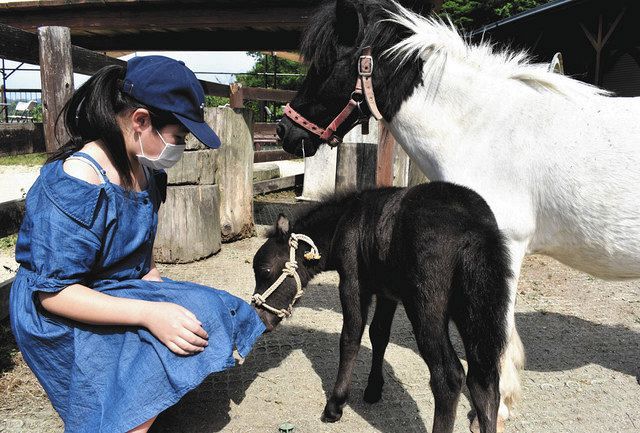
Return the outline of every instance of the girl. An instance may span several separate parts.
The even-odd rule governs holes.
[[[233,348],[245,357],[265,328],[252,307],[230,294],[200,285],[161,278],[152,256],[159,204],[163,195],[162,170],[178,162],[184,149],[185,135],[190,132],[208,147],[217,148],[220,140],[204,121],[204,91],[195,76],[183,63],[162,56],[134,57],[125,67],[111,66],[102,69],[77,90],[62,112],[71,140],[50,157],[26,198],[26,212],[16,246],[16,259],[21,265],[11,291],[11,327],[24,358],[39,380],[65,424],[65,432],[146,432],[159,413],[172,405],[209,375],[234,365]]]

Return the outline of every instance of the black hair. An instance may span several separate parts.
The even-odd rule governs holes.
[[[169,124],[180,124],[176,117],[171,113],[152,108],[138,101],[122,91],[122,85],[126,72],[126,67],[111,65],[102,68],[80,87],[74,93],[61,112],[56,121],[56,125],[63,118],[65,128],[70,138],[67,142],[49,156],[47,163],[65,159],[91,141],[101,140],[112,158],[123,185],[127,189],[133,189],[132,174],[132,168],[127,155],[124,138],[122,131],[115,116],[123,112],[140,108],[147,109],[150,113],[152,127],[159,129]]]

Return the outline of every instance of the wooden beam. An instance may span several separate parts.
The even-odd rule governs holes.
[[[38,65],[40,64],[38,46],[39,48],[38,36],[34,34],[1,24],[0,25],[0,57],[14,61]],[[118,59],[77,46],[71,46],[71,55],[73,70],[74,72],[87,75],[92,75],[105,66],[110,65],[126,66],[126,61]],[[229,86],[227,85],[199,80],[207,95],[222,96],[229,97]]]
[[[594,82],[595,85],[600,85],[602,64],[602,52],[608,41],[615,31],[626,12],[626,7],[621,10],[616,19],[607,32],[607,34],[603,36],[603,16],[601,13],[598,18],[598,30],[597,37],[592,34],[582,22],[579,23],[584,33],[596,52],[596,60]]]
[[[626,7],[622,9],[622,10],[619,14],[607,33],[603,40],[603,46],[606,45],[609,39],[617,28],[619,24],[626,12]]]
[[[257,87],[247,87],[242,89],[243,91],[243,98],[246,100],[256,100],[267,101],[286,102],[290,102],[295,96],[297,92],[288,90],[274,89],[263,88]]]
[[[262,51],[263,54],[267,55],[271,55],[282,59],[291,61],[299,63],[303,63],[303,59],[299,53],[292,52],[274,51]]]
[[[296,175],[263,181],[257,182],[253,184],[253,195],[263,194],[280,190],[292,188],[296,186],[302,185],[304,181],[304,174],[299,174],[301,175]]]
[[[203,86],[204,91],[206,95],[224,97],[230,97],[230,86],[218,83],[209,82],[201,80],[199,80],[201,85]]]
[[[76,45],[98,51],[117,50],[150,51],[250,51],[278,50],[287,51],[295,50],[299,48],[301,36],[301,30],[275,29],[209,30],[182,30],[178,31],[162,30],[150,32],[117,33],[96,35],[84,34],[72,35],[72,42]]]
[[[38,65],[40,64],[38,35],[27,32],[0,23],[0,57],[17,62],[21,62]],[[72,46],[71,48],[74,67],[74,72],[89,75],[93,74],[103,67],[112,64],[123,65],[127,63],[80,47]]]
[[[39,59],[42,88],[43,120],[46,151],[52,153],[68,141],[68,135],[62,118],[58,121],[65,104],[71,97],[74,90],[71,43],[69,29],[64,27],[42,27],[37,30],[40,47]]]
[[[242,8],[234,5],[223,6],[218,2],[195,3],[169,2],[147,6],[137,2],[133,4],[123,4],[115,8],[96,7],[86,8],[81,11],[76,8],[40,8],[27,11],[11,10],[2,11],[0,18],[4,24],[34,32],[39,26],[60,26],[69,27],[73,33],[92,31],[112,31],[132,30],[140,32],[168,29],[175,31],[198,28],[233,29],[251,28],[258,29],[278,28],[283,29],[303,29],[314,8],[308,5],[296,6],[268,5],[263,2]]]
[[[254,163],[270,162],[296,159],[299,158],[283,150],[263,150],[254,152]]]

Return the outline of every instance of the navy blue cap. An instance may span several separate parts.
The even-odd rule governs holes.
[[[204,121],[205,94],[202,87],[195,75],[184,63],[164,56],[141,56],[130,59],[127,63],[127,72],[123,84],[123,91],[139,101],[154,108],[172,113],[197,139],[210,148],[218,148],[221,143],[217,135]]]

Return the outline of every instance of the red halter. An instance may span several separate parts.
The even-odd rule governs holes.
[[[295,123],[313,134],[318,136],[332,147],[336,146],[342,142],[342,137],[336,136],[336,131],[346,120],[356,108],[359,107],[362,101],[366,101],[372,116],[377,120],[381,120],[382,116],[378,109],[375,99],[372,80],[373,66],[373,59],[371,55],[371,47],[365,47],[362,54],[359,58],[358,67],[358,77],[356,82],[355,89],[352,93],[349,101],[345,107],[331,123],[328,127],[322,128],[307,119],[287,104],[283,113]],[[359,118],[358,123],[362,123],[363,134],[368,134],[368,126],[369,116]]]

